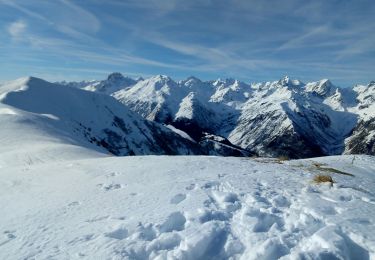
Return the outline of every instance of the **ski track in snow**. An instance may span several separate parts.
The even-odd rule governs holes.
[[[100,159],[90,160],[82,160],[64,163],[28,165],[26,172],[14,167],[2,169],[0,204],[5,213],[0,218],[0,259],[229,259],[373,259],[375,251],[374,221],[375,203],[371,188],[375,178],[369,173],[375,169],[369,166],[374,162],[373,157],[363,157],[363,166],[352,167],[352,172],[356,172],[356,177],[333,175],[337,182],[333,187],[311,184],[311,160],[290,161],[280,165],[272,161],[258,161],[250,159],[203,157],[165,157],[150,156]],[[340,156],[316,159],[350,169],[350,157]]]

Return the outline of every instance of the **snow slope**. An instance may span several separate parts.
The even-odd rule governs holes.
[[[17,80],[0,86],[0,120],[1,124],[0,133],[1,146],[0,151],[0,166],[7,163],[8,159],[16,157],[21,161],[28,161],[32,164],[45,158],[35,158],[35,154],[48,158],[55,153],[57,160],[68,158],[80,158],[80,154],[89,154],[84,150],[90,150],[90,155],[99,153],[103,156],[110,154],[120,155],[151,154],[208,154],[199,145],[177,134],[166,127],[144,119],[124,106],[113,98],[109,96],[53,84],[39,79],[30,77]],[[56,156],[55,150],[63,152]]]
[[[292,157],[307,157],[331,154],[342,154],[344,147],[344,139],[354,127],[357,119],[355,114],[345,111],[336,110],[331,106],[325,104],[324,95],[331,93],[333,86],[329,81],[323,81],[312,83],[305,85],[298,81],[292,81],[287,77],[279,81],[270,83],[259,86],[253,94],[253,98],[249,99],[243,107],[236,126],[229,134],[229,139],[243,147],[256,150],[261,155],[267,155],[276,156],[282,154]]]
[[[355,153],[359,154],[363,153],[368,154],[375,154],[375,82],[372,82],[366,86],[360,86],[362,85],[355,86],[354,91],[359,94],[357,98],[358,104],[354,107],[350,109],[359,115],[359,120],[356,126],[353,130],[353,134],[346,139],[346,153]]]
[[[159,75],[151,78],[137,81],[134,85],[128,85],[124,88],[119,88],[115,91],[108,93],[147,119],[171,125],[186,132],[197,141],[204,137],[204,132],[221,136],[227,139],[234,145],[265,156],[277,156],[284,155],[295,158],[341,154],[375,154],[374,105],[375,88],[373,82],[366,86],[357,86],[345,89],[337,87],[327,79],[305,84],[298,80],[293,80],[288,77],[272,82],[247,84],[234,79],[218,80],[205,82],[193,77],[177,82],[166,76]],[[85,87],[87,89],[95,90],[95,88]]]
[[[278,259],[375,259],[375,196],[373,189],[375,182],[375,158],[367,156],[344,156],[328,157],[281,162],[271,159],[253,159],[193,156],[188,157],[142,156],[100,158],[92,155],[91,159],[81,159],[29,164],[25,163],[1,168],[0,189],[0,259]],[[322,170],[316,168],[317,163],[354,174],[354,177],[335,173],[330,173],[336,182],[332,186],[312,184],[311,179]]]

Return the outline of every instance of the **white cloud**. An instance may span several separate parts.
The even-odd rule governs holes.
[[[14,38],[19,38],[25,31],[27,27],[27,24],[23,21],[21,19],[10,24],[7,28],[9,34]]]

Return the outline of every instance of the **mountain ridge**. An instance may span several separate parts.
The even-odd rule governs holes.
[[[0,138],[2,146],[0,148],[0,166],[7,163],[7,158],[19,158],[19,162],[43,162],[45,158],[59,160],[65,157],[72,158],[80,158],[80,154],[98,154],[102,156],[115,155],[209,155],[234,155],[239,156],[250,155],[246,150],[243,155],[236,147],[225,147],[214,140],[208,142],[216,144],[214,149],[209,149],[206,143],[194,142],[162,124],[144,119],[109,95],[51,83],[34,77],[26,77],[0,85]],[[58,151],[65,151],[60,155]],[[49,158],[52,154],[54,158]]]
[[[198,139],[202,137],[204,132],[221,136],[229,140],[232,144],[247,150],[253,151],[263,156],[279,156],[284,155],[295,158],[319,156],[361,152],[373,154],[374,133],[372,120],[375,116],[375,109],[374,105],[375,95],[374,84],[362,85],[357,85],[351,88],[340,88],[336,86],[328,79],[305,83],[286,76],[277,81],[248,84],[234,79],[204,81],[192,76],[184,80],[176,81],[165,75],[158,75],[147,79],[140,80],[130,86],[118,87],[116,91],[108,94],[114,97],[133,111],[150,120],[166,124],[170,124]],[[367,141],[363,141],[363,136],[368,136]]]

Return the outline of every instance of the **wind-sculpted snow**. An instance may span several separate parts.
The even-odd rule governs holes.
[[[177,82],[166,76],[156,76],[151,78],[137,81],[134,85],[117,90],[110,94],[136,112],[148,119],[171,125],[186,132],[197,141],[204,137],[203,132],[207,132],[227,138],[233,145],[239,146],[243,149],[267,156],[278,156],[283,155],[296,158],[347,153],[359,153],[374,154],[374,140],[371,120],[375,118],[375,84],[371,83],[367,86],[357,86],[345,89],[337,87],[327,79],[305,84],[298,80],[292,80],[288,77],[272,82],[247,84],[233,79],[210,81],[205,82],[193,77]]]
[[[89,159],[54,162],[48,161],[42,164],[24,164],[1,168],[0,215],[0,259],[9,259],[225,259],[373,259],[375,255],[375,196],[373,189],[375,182],[375,159],[369,156],[342,156],[280,162],[274,159],[264,159],[182,156],[144,156],[101,158],[93,156]],[[325,184],[316,184],[311,181],[316,174],[328,174],[322,169],[336,169],[329,173],[336,182]],[[339,174],[342,170],[355,176]]]

